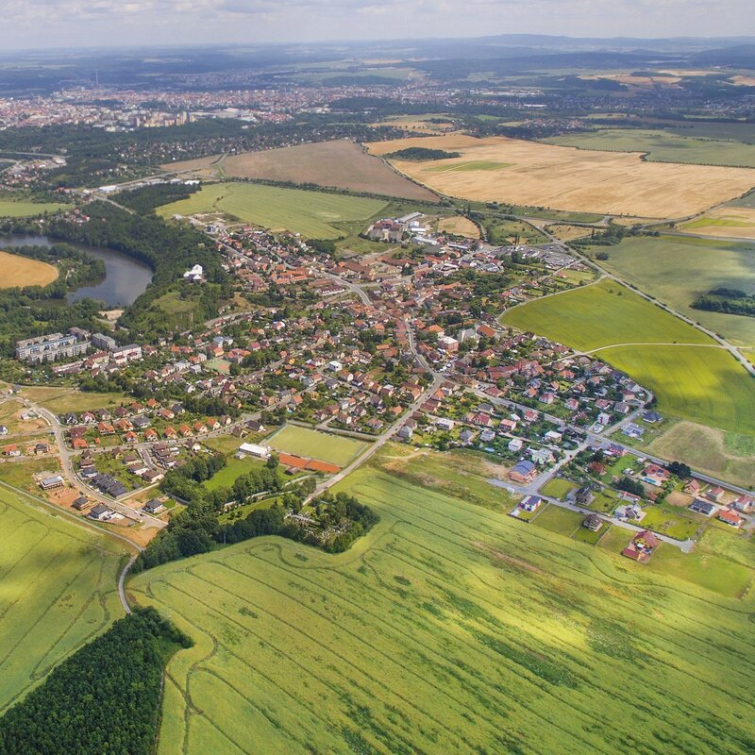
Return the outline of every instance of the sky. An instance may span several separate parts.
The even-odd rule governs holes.
[[[755,35],[755,5],[749,0],[19,0],[0,0],[3,20],[2,48],[8,49],[147,45],[304,42],[442,37],[468,37],[507,33],[537,33],[576,36],[633,36],[642,37]]]

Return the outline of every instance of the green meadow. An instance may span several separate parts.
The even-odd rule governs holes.
[[[619,347],[602,350],[598,356],[649,388],[656,394],[661,411],[685,419],[740,434],[755,434],[755,379],[749,376],[727,351],[713,348],[648,346],[644,347]]]
[[[0,200],[0,217],[9,217],[14,218],[31,217],[45,213],[54,213],[67,208],[68,205],[57,203],[37,203],[25,201]]]
[[[755,382],[729,354],[706,335],[615,282],[605,280],[596,284],[538,300],[511,309],[502,317],[503,322],[524,331],[531,331],[582,351],[592,351],[595,358],[605,360],[657,394],[660,411],[682,418],[742,434],[755,434]]]
[[[311,238],[333,239],[346,234],[334,225],[340,222],[367,220],[381,211],[386,205],[386,201],[331,193],[282,188],[257,184],[228,182],[204,186],[189,198],[162,207],[158,211],[161,216],[170,217],[176,214],[187,216],[200,213],[221,212],[232,216],[243,222],[275,230],[285,230]]]
[[[124,615],[116,590],[119,566],[127,550],[106,536],[44,509],[27,496],[2,485],[0,489],[0,530],[2,537],[0,548],[0,713],[43,679],[54,665],[106,629],[113,620]]]
[[[614,526],[597,546],[558,534],[575,523],[555,521],[539,527],[364,468],[340,484],[381,515],[381,523],[348,552],[334,557],[290,541],[264,537],[142,573],[129,582],[128,591],[141,604],[155,606],[195,640],[195,648],[175,654],[167,669],[159,755],[266,753],[393,754],[477,753],[677,755],[708,752],[743,755],[755,749],[755,702],[747,692],[755,681],[753,602],[747,590],[755,575],[744,543],[724,532],[685,573],[679,550],[663,545],[647,567],[618,556],[630,534]]]
[[[515,307],[504,314],[502,322],[524,331],[532,331],[580,350],[587,351],[611,345],[630,343],[672,343],[713,344],[712,339],[634,293],[626,287],[609,280],[604,280],[597,283]]]
[[[627,238],[617,245],[606,249],[608,260],[601,262],[602,266],[678,311],[740,345],[755,345],[755,318],[692,309],[690,305],[698,296],[716,287],[738,288],[750,292],[755,291],[755,244],[666,236],[656,238],[646,237]]]
[[[755,168],[755,145],[736,141],[691,137],[659,130],[617,129],[603,129],[594,131],[577,133],[543,139],[547,143],[593,150],[647,153],[647,161]]]
[[[478,160],[452,164],[448,165],[440,165],[429,169],[433,172],[456,172],[479,171],[486,171],[503,169],[512,166],[514,163],[509,163],[485,160]]]

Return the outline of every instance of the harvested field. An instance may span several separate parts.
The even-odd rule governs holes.
[[[579,211],[658,218],[686,217],[738,196],[755,185],[755,171],[743,168],[717,167],[643,162],[637,154],[584,150],[499,137],[479,139],[458,134],[444,136],[387,141],[368,144],[371,154],[381,155],[412,147],[461,152],[461,157],[442,161],[446,170],[438,171],[438,161],[393,161],[397,169],[438,192],[460,198],[488,202],[496,201],[520,205]],[[491,170],[492,163],[505,163],[509,166]],[[469,169],[474,162],[483,165],[483,169]],[[451,170],[454,165],[466,165],[465,170]]]
[[[746,653],[755,638],[751,599],[737,600],[753,577],[751,545],[725,532],[687,574],[684,567],[690,557],[665,544],[646,567],[617,555],[631,533],[620,531],[596,548],[553,532],[578,529],[581,516],[561,510],[573,521],[543,521],[544,526],[526,525],[506,515],[364,468],[340,484],[381,515],[381,522],[346,553],[333,556],[281,538],[260,538],[147,571],[130,580],[127,591],[142,605],[155,605],[197,643],[171,658],[166,677],[159,755],[267,753],[396,754],[422,753],[635,754],[637,731],[673,732],[673,736],[643,738],[643,755],[709,753],[744,755],[755,741],[754,704],[742,690],[751,689],[755,673]],[[673,570],[662,565],[664,548],[676,559]],[[637,686],[638,669],[652,669]]]
[[[712,138],[699,138],[661,130],[617,129],[602,129],[594,131],[577,133],[544,139],[546,143],[592,150],[645,153],[647,161],[657,162],[742,167],[755,167],[755,146],[750,143]]]
[[[480,231],[477,225],[468,218],[460,216],[441,218],[438,223],[438,232],[462,236],[469,238],[476,239],[480,239]]]
[[[433,202],[438,198],[430,191],[413,183],[393,170],[381,160],[365,153],[361,146],[349,140],[338,140],[242,154],[226,158],[221,165],[225,175],[231,178],[247,178],[306,184],[314,184],[354,191]]]
[[[716,208],[708,212],[704,216],[678,226],[679,230],[694,233],[698,235],[744,239],[755,239],[755,208],[727,206]]]
[[[558,224],[550,226],[545,229],[559,239],[567,242],[576,239],[584,238],[592,233],[593,229],[589,227],[579,226],[564,224]]]
[[[58,278],[59,272],[57,268],[47,263],[2,251],[0,251],[0,267],[2,271],[0,278],[0,289],[31,286],[47,286]]]

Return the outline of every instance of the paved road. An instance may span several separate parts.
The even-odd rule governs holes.
[[[381,434],[373,444],[353,462],[328,480],[320,484],[315,491],[307,500],[308,501],[318,496],[356,470],[369,459],[388,442],[410,416],[420,408],[423,403],[439,389],[446,379],[436,376],[433,382],[413,404],[402,414],[400,418]]]
[[[83,483],[75,472],[73,465],[73,459],[77,454],[70,451],[67,447],[65,441],[65,432],[56,415],[45,408],[23,397],[18,398],[26,406],[34,411],[51,425],[54,432],[59,451],[59,456],[63,473],[69,484],[76,488],[84,494],[106,505],[118,513],[130,519],[148,524],[153,527],[161,529],[167,526],[167,522],[130,507],[98,492]]]

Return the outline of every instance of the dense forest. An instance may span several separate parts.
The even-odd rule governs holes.
[[[154,751],[161,713],[163,671],[170,656],[179,649],[191,647],[191,640],[165,620],[153,608],[137,609],[134,613],[114,623],[110,630],[81,649],[54,669],[46,681],[0,718],[0,755],[118,755],[151,755]]]
[[[160,206],[187,199],[202,187],[198,183],[190,184],[180,183],[170,183],[158,184],[120,192],[116,197],[119,204],[129,208],[142,215],[151,213]]]
[[[697,299],[690,305],[696,309],[745,316],[755,317],[755,296],[740,290],[720,287],[710,291]]]
[[[456,152],[450,152],[439,149],[431,149],[420,147],[411,147],[396,151],[386,155],[387,158],[400,160],[419,161],[447,159],[460,157],[462,153]]]
[[[335,553],[347,550],[355,540],[370,530],[379,519],[373,511],[353,497],[342,493],[333,496],[327,493],[317,498],[303,509],[304,500],[315,490],[316,482],[313,476],[305,477],[285,489],[275,456],[271,457],[266,466],[238,477],[231,488],[207,490],[201,483],[209,479],[225,466],[225,459],[220,455],[197,457],[179,469],[169,472],[161,484],[161,490],[187,502],[187,508],[171,520],[168,526],[158,534],[136,560],[132,571],[137,572],[171,561],[209,551],[215,548],[263,535],[277,535],[321,548],[326,551]],[[280,494],[273,505],[252,510],[247,516],[221,524],[219,518],[228,505],[238,506],[255,500],[256,496],[267,493]]]

